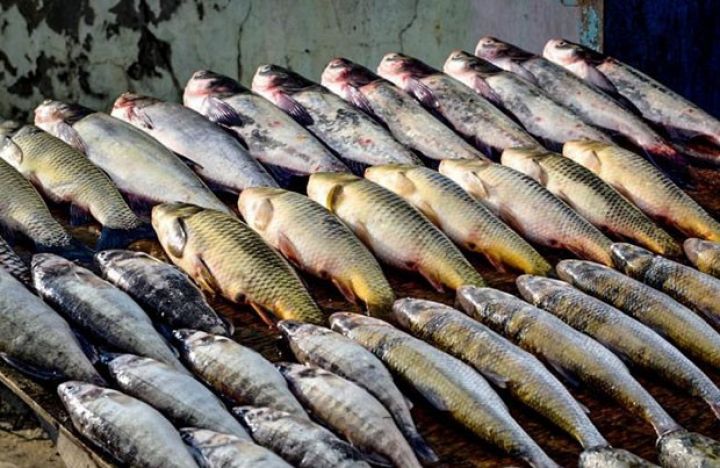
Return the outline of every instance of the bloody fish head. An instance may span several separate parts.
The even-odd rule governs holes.
[[[185,98],[192,97],[205,97],[209,95],[229,95],[242,93],[248,90],[235,80],[227,76],[207,70],[200,70],[193,73],[186,85],[184,93]]]
[[[315,83],[292,71],[274,64],[266,64],[258,67],[252,81],[252,89],[257,92],[269,91],[280,90],[291,95],[294,91],[317,85]]]
[[[431,67],[420,60],[397,53],[389,53],[384,56],[378,66],[377,71],[380,76],[391,81],[393,77],[402,79],[411,78],[422,78],[426,76],[438,73],[438,70]]]
[[[587,57],[590,51],[579,45],[563,39],[561,38],[555,38],[550,40],[546,43],[542,55],[553,62],[563,65],[570,65],[579,61],[584,61]]]

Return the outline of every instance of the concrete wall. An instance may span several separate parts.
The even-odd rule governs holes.
[[[195,69],[207,68],[240,78],[247,84],[258,64],[272,62],[287,66],[316,79],[329,59],[341,54],[373,68],[383,53],[398,50],[420,57],[439,67],[451,49],[459,47],[471,50],[482,34],[493,34],[512,40],[532,50],[539,50],[549,36],[562,36],[579,39],[585,7],[575,6],[576,0],[240,0],[0,0],[0,117],[23,118],[45,97],[76,101],[95,108],[107,109],[119,93],[129,90],[150,94],[166,99],[178,99],[185,82]]]

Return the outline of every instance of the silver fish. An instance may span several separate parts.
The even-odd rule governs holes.
[[[87,333],[122,351],[152,358],[161,361],[182,372],[187,372],[165,340],[154,327],[152,322],[140,306],[126,294],[90,271],[54,254],[38,254],[33,257],[31,267],[33,282],[38,293],[44,300],[57,309],[74,324]]]
[[[225,337],[192,330],[176,330],[174,334],[184,359],[196,375],[226,398],[238,404],[249,404],[253,406],[264,406],[287,412],[298,417],[307,419],[308,417],[303,408],[290,391],[285,380],[273,365],[260,354]]]
[[[277,326],[289,342],[292,352],[300,363],[319,367],[336,374],[357,384],[364,388],[381,402],[393,416],[398,427],[403,433],[418,457],[427,462],[437,462],[437,457],[419,433],[412,418],[409,405],[400,391],[396,386],[390,374],[381,361],[370,352],[349,338],[323,327],[291,321],[281,321]]]
[[[290,468],[291,466],[273,452],[250,441],[242,439],[232,435],[220,433],[204,429],[190,428],[182,428],[180,432],[183,440],[189,447],[196,461],[201,468]]]
[[[81,434],[119,462],[121,466],[128,466],[152,468],[192,468],[197,466],[179,434],[169,421],[149,405],[115,390],[77,381],[69,381],[58,386],[58,392],[61,401],[67,410],[74,426]]]
[[[211,187],[237,194],[247,187],[265,186],[276,187],[277,183],[267,172],[232,135],[197,112],[180,104],[162,101],[155,98],[129,93],[125,93],[116,99],[111,115],[127,122],[156,139],[172,151],[188,160],[191,166]]]
[[[145,402],[161,412],[178,427],[192,426],[230,434],[250,441],[249,436],[238,421],[229,413],[221,401],[206,387],[192,377],[153,359],[126,354],[113,358],[108,365],[109,372],[121,391]]]

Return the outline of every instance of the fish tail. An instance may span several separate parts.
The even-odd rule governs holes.
[[[420,460],[425,463],[434,463],[440,461],[437,455],[429,445],[422,437],[420,434],[416,433],[415,434],[407,436],[407,440],[413,450]]]
[[[155,239],[156,235],[149,224],[143,224],[137,227],[128,229],[122,229],[103,227],[101,234],[97,242],[96,247],[98,251],[113,249],[124,248],[136,241],[148,239]]]
[[[58,245],[50,245],[36,244],[36,249],[38,253],[53,253],[72,261],[77,262],[85,266],[93,268],[94,262],[93,263],[94,251],[75,239],[72,239],[68,244]]]

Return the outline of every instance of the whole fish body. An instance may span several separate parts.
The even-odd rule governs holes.
[[[454,50],[449,56],[444,65],[443,71],[472,89],[489,100],[495,102],[516,117],[528,132],[551,147],[557,147],[570,140],[586,139],[611,143],[610,138],[600,130],[586,123],[581,117],[571,110],[559,104],[538,87],[517,75],[506,71],[482,59],[461,50]]]
[[[508,266],[513,269],[540,275],[547,274],[553,269],[549,263],[531,246],[520,236],[499,219],[485,206],[471,197],[458,185],[449,178],[431,169],[422,167],[386,165],[368,168],[365,172],[365,178],[397,194],[421,212],[457,244],[467,250],[482,254],[492,265],[501,270]]]
[[[437,462],[437,457],[418,432],[410,412],[410,408],[404,396],[396,386],[390,373],[376,356],[354,341],[329,329],[313,325],[287,321],[279,323],[279,328],[288,341],[295,357],[302,364],[317,366],[355,383],[362,387],[381,402],[392,415],[398,427],[404,435],[420,459],[427,462]]]
[[[228,434],[220,433],[206,429],[190,428],[182,428],[180,431],[182,439],[189,447],[198,465],[202,468],[289,468],[292,467],[280,457],[271,451],[250,441]]]
[[[530,147],[539,146],[538,142],[519,125],[488,101],[460,82],[416,59],[397,53],[391,53],[384,56],[377,69],[379,75],[415,97],[427,108],[439,115],[458,132],[489,156],[508,147]]]
[[[249,429],[255,441],[279,454],[286,460],[299,468],[367,468],[371,467],[362,458],[361,454],[350,444],[340,439],[331,432],[318,424],[305,419],[301,419],[284,412],[266,408],[241,407],[234,410],[243,421]]]
[[[379,455],[390,460],[397,468],[421,467],[411,448],[396,425],[388,410],[368,392],[357,384],[317,367],[288,363],[278,364],[278,368],[288,382],[291,389],[316,418],[341,435],[349,442],[360,450],[372,455]]]
[[[137,239],[143,222],[135,215],[109,177],[83,154],[63,141],[36,127],[27,125],[12,136],[10,147],[0,153],[1,157],[32,182],[51,200],[56,203],[70,203],[73,208],[89,214],[103,226],[103,231],[98,242],[98,248],[103,249],[117,247],[130,240]]]
[[[6,240],[0,237],[0,267],[9,273],[28,287],[32,287],[32,282],[29,269],[25,263],[12,248]]]
[[[343,58],[336,58],[329,63],[322,74],[322,85],[356,107],[375,117],[387,126],[392,135],[402,144],[416,151],[428,159],[439,161],[445,159],[484,159],[484,155],[470,145],[454,132],[422,107],[418,101],[388,81],[376,75],[365,67]]]
[[[121,351],[155,359],[183,372],[187,372],[164,339],[154,327],[152,322],[139,305],[126,294],[109,283],[96,276],[92,272],[61,257],[51,254],[38,254],[33,257],[31,268],[34,285],[40,296],[59,311],[83,331]]]
[[[619,147],[595,142],[574,141],[564,144],[563,155],[588,168],[602,179],[613,187],[650,217],[663,224],[669,225],[688,236],[701,238],[714,241],[720,241],[720,224],[657,168],[637,154]]]
[[[228,300],[238,303],[249,303],[267,322],[271,321],[267,313],[282,319],[294,319],[314,323],[324,323],[324,317],[292,267],[257,234],[246,225],[234,217],[214,210],[206,210],[190,204],[160,204],[153,209],[152,222],[161,244],[171,260],[196,281],[204,290],[214,293],[219,293]]]
[[[372,352],[428,400],[432,406],[447,413],[482,439],[523,460],[535,467],[553,467],[557,466],[525,432],[511,416],[504,403],[480,374],[459,360],[402,331],[380,320],[349,313],[337,313],[332,315],[330,320],[332,328],[353,339]]]
[[[379,264],[366,247],[344,223],[328,210],[302,194],[275,188],[252,188],[244,191],[237,202],[239,210],[245,220],[266,242],[279,251],[291,262],[314,276],[330,280],[350,302],[362,302],[371,315],[389,314],[395,296]]]
[[[348,174],[326,174],[312,174],[307,187],[308,196],[332,212],[348,225],[381,261],[398,268],[418,272],[438,290],[448,287],[453,290],[464,284],[484,285],[483,278],[448,238],[422,214],[394,193],[370,181]]]
[[[210,186],[236,194],[249,187],[264,186],[274,187],[278,185],[262,166],[248,152],[235,137],[194,110],[179,104],[125,92],[115,102],[111,115],[127,122],[151,136],[175,153],[190,161],[192,167]]]
[[[584,408],[573,397],[564,386],[536,357],[513,344],[489,328],[448,306],[427,300],[405,298],[397,301],[394,307],[394,315],[397,322],[415,336],[468,363],[496,386],[506,390],[515,398],[541,414],[571,435],[585,448],[608,446],[607,442],[587,416]]]
[[[206,387],[192,377],[153,359],[126,354],[113,358],[108,365],[108,370],[121,391],[147,403],[162,413],[178,427],[194,427],[207,429],[230,434],[250,441],[249,436],[238,421],[229,413],[221,401]]]
[[[562,39],[551,39],[546,43],[543,53],[545,58],[563,67],[577,76],[611,93],[618,93],[630,101],[642,114],[644,118],[666,128],[670,133],[689,138],[700,136],[706,138],[715,144],[720,146],[720,122],[709,114],[694,104],[642,72],[616,59],[591,50],[581,45]]]
[[[252,82],[252,89],[291,115],[328,146],[353,168],[392,163],[422,165],[421,161],[409,150],[393,138],[385,129],[366,114],[355,108],[322,86],[295,73],[275,65],[263,65],[258,68]]]
[[[570,207],[533,179],[511,168],[499,164],[476,161],[447,160],[442,162],[439,167],[440,173],[450,178],[473,197],[478,200],[529,241],[552,248],[564,248],[582,258],[588,258],[607,265],[612,263],[609,252],[611,241],[595,227],[575,212]]]
[[[701,272],[720,278],[720,243],[707,241],[695,238],[690,238],[685,240],[683,247],[688,260]]]
[[[170,467],[177,468],[190,468],[198,466],[176,430],[169,421],[149,405],[115,390],[77,381],[68,381],[58,386],[58,393],[63,404],[67,410],[74,426],[81,434],[110,455],[123,466],[132,466],[152,468]]]
[[[260,354],[228,338],[192,330],[176,330],[174,335],[178,342],[184,360],[196,375],[221,395],[237,404],[271,408],[287,412],[298,417],[307,419],[308,417],[303,408],[290,391],[285,380],[275,367]]]
[[[172,329],[188,328],[223,335],[231,334],[229,327],[211,307],[198,287],[182,272],[178,268],[161,261],[145,253],[125,250],[106,250],[96,254],[95,258],[104,278],[129,295],[153,317],[168,324]]]
[[[457,302],[466,313],[502,334],[526,350],[540,357],[569,381],[579,381],[595,391],[601,392],[610,397],[632,414],[650,423],[658,436],[682,429],[662,407],[631,375],[624,363],[613,353],[597,341],[574,329],[552,314],[537,308],[509,294],[489,288],[463,287],[458,293]]]
[[[71,258],[75,258],[85,260],[91,256],[91,252],[84,246],[72,238],[62,225],[53,217],[43,199],[30,182],[26,179],[9,164],[0,157],[0,185],[3,189],[0,195],[0,222],[5,230],[15,233],[19,233],[33,242],[38,251],[56,252]]]
[[[80,344],[67,322],[40,299],[32,293],[9,273],[0,267],[0,335],[0,355],[11,364],[33,375],[53,380],[61,380],[76,379],[92,383],[103,384],[104,380],[97,372],[83,351]]]
[[[655,156],[661,157],[673,162],[680,158],[677,150],[653,130],[647,123],[597,88],[585,82],[560,66],[544,58],[525,51],[513,45],[491,37],[484,37],[479,40],[475,51],[475,55],[507,71],[517,73],[523,76],[529,75],[551,98],[574,112],[587,122],[595,126],[613,133],[622,135],[636,146]]]
[[[700,272],[695,269],[654,254],[644,249],[630,244],[617,243],[610,247],[616,267],[628,275],[656,289],[664,292],[689,308],[701,314],[712,324],[720,329],[720,304],[718,300],[720,296],[720,280],[710,275]]]
[[[233,132],[245,143],[250,154],[259,161],[281,180],[289,175],[304,176],[317,172],[347,172],[348,168],[341,162],[318,140],[291,117],[267,100],[247,89],[231,78],[208,71],[199,71],[194,73],[186,86],[183,97],[184,105],[196,111]]]
[[[539,277],[524,275],[517,278],[516,282],[521,295],[532,304],[549,312],[577,330],[587,334],[635,366],[646,370],[706,401],[717,415],[720,411],[720,390],[699,368],[676,348],[654,331],[640,322],[609,305],[574,288],[565,282]]]
[[[214,195],[193,171],[175,155],[156,140],[128,123],[104,113],[94,111],[78,105],[47,100],[35,109],[35,125],[63,140],[83,152],[92,163],[107,173],[119,190],[132,199],[152,205],[167,202],[185,202],[229,213],[229,209]]]
[[[675,257],[682,256],[681,248],[671,236],[645,216],[643,212],[629,202],[613,188],[590,170],[578,163],[559,154],[543,151],[519,149],[507,149],[501,157],[502,164],[517,170],[534,179],[567,204],[579,214],[598,228],[617,237],[634,241],[660,254]]]
[[[720,368],[720,335],[711,326],[695,313],[666,295],[644,284],[610,268],[590,262],[573,260],[564,260],[559,262],[556,268],[559,277],[579,289],[619,309],[658,332],[662,336],[666,338],[689,357],[695,360],[706,363],[716,368]]]

